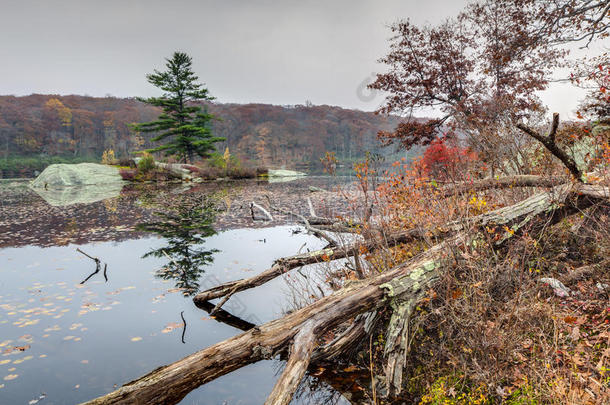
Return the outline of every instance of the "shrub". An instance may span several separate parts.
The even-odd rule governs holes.
[[[134,181],[136,177],[137,173],[137,170],[133,169],[120,169],[119,172],[123,180],[130,181]]]
[[[134,160],[130,158],[123,158],[118,160],[118,165],[122,167],[125,167],[136,168],[137,166]]]
[[[245,168],[239,168],[238,167],[234,168],[228,169],[226,173],[227,177],[234,179],[239,179],[254,178],[258,175],[255,169]]]
[[[103,151],[101,162],[103,164],[109,165],[113,165],[117,163],[117,160],[115,156],[114,150],[110,149]]]
[[[153,159],[152,155],[146,153],[146,154],[143,155],[141,159],[138,163],[138,171],[143,174],[148,172],[155,168],[154,157]]]

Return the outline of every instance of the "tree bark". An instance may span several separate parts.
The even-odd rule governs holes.
[[[86,404],[175,404],[191,391],[199,386],[246,365],[264,359],[271,358],[293,346],[293,354],[297,353],[281,380],[281,387],[277,385],[271,400],[287,403],[294,392],[297,376],[302,376],[303,365],[309,362],[312,355],[312,335],[316,338],[351,318],[365,312],[372,312],[391,303],[408,303],[433,286],[438,280],[454,249],[472,243],[479,235],[469,233],[469,228],[465,227],[410,261],[367,280],[349,283],[340,290],[282,318],[275,320],[188,356],[176,362],[158,369],[102,397],[92,400]],[[510,238],[527,224],[538,219],[545,219],[545,223],[554,223],[567,215],[601,200],[608,203],[609,189],[601,186],[571,187],[566,185],[556,188],[554,193],[544,193],[533,196],[523,202],[485,214],[476,221],[479,225],[507,227],[515,230],[505,238]],[[403,331],[409,320],[405,319],[390,325],[396,325],[395,342],[388,350],[394,352],[408,340],[408,334]],[[390,372],[389,379],[393,379],[404,362],[405,350],[401,349],[395,357],[388,357],[397,364],[386,368]],[[397,315],[407,316],[409,311],[401,311]]]
[[[439,197],[445,198],[451,196],[470,192],[487,190],[492,189],[500,189],[518,187],[551,187],[559,185],[566,180],[558,177],[545,177],[534,175],[516,175],[514,176],[503,177],[496,179],[491,178],[470,182],[472,183],[462,183],[441,188],[438,192]]]

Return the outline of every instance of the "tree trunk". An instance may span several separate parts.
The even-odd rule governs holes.
[[[454,258],[453,251],[471,243],[479,237],[477,232],[469,233],[468,228],[463,226],[464,231],[459,231],[410,261],[367,280],[349,283],[342,289],[282,318],[272,321],[214,345],[154,371],[106,395],[91,401],[86,404],[175,404],[194,389],[225,374],[257,361],[271,358],[292,348],[292,354],[287,367],[273,391],[268,403],[288,403],[311,358],[319,358],[314,349],[315,341],[326,332],[360,314],[391,305],[396,312],[395,321],[390,322],[389,345],[385,348],[389,363],[386,369],[386,379],[395,391],[400,391],[398,374],[402,372],[408,347],[408,316],[413,302],[436,283],[446,266]],[[535,195],[520,203],[481,215],[473,224],[514,229],[497,242],[503,243],[530,223],[540,219],[547,225],[558,221],[566,215],[587,207],[597,201],[609,202],[609,188],[588,185],[584,187],[565,185],[555,188],[554,192]],[[355,328],[347,330],[347,336],[359,336],[361,321]],[[351,342],[342,340],[343,347],[348,347]]]

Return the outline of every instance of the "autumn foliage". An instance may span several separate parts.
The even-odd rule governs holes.
[[[445,138],[436,138],[425,150],[423,155],[419,163],[422,167],[423,173],[429,177],[442,180],[464,180],[463,176],[472,169],[472,165],[477,159],[476,154],[469,149],[460,147],[456,145],[451,145],[449,141]]]

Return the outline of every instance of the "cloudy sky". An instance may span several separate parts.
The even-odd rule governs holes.
[[[434,23],[457,13],[464,6],[465,0],[110,0],[0,0],[0,94],[24,95],[33,93],[84,94],[95,96],[150,96],[158,93],[145,79],[145,74],[164,67],[164,58],[179,49],[188,53],[194,58],[194,69],[218,101],[242,103],[303,104],[308,99],[315,104],[327,104],[372,111],[382,103],[382,95],[371,94],[363,87],[384,67],[375,61],[387,52],[388,25],[399,19],[408,17],[416,23]],[[553,110],[565,115],[576,108],[577,98],[569,87],[556,85],[542,97]]]

